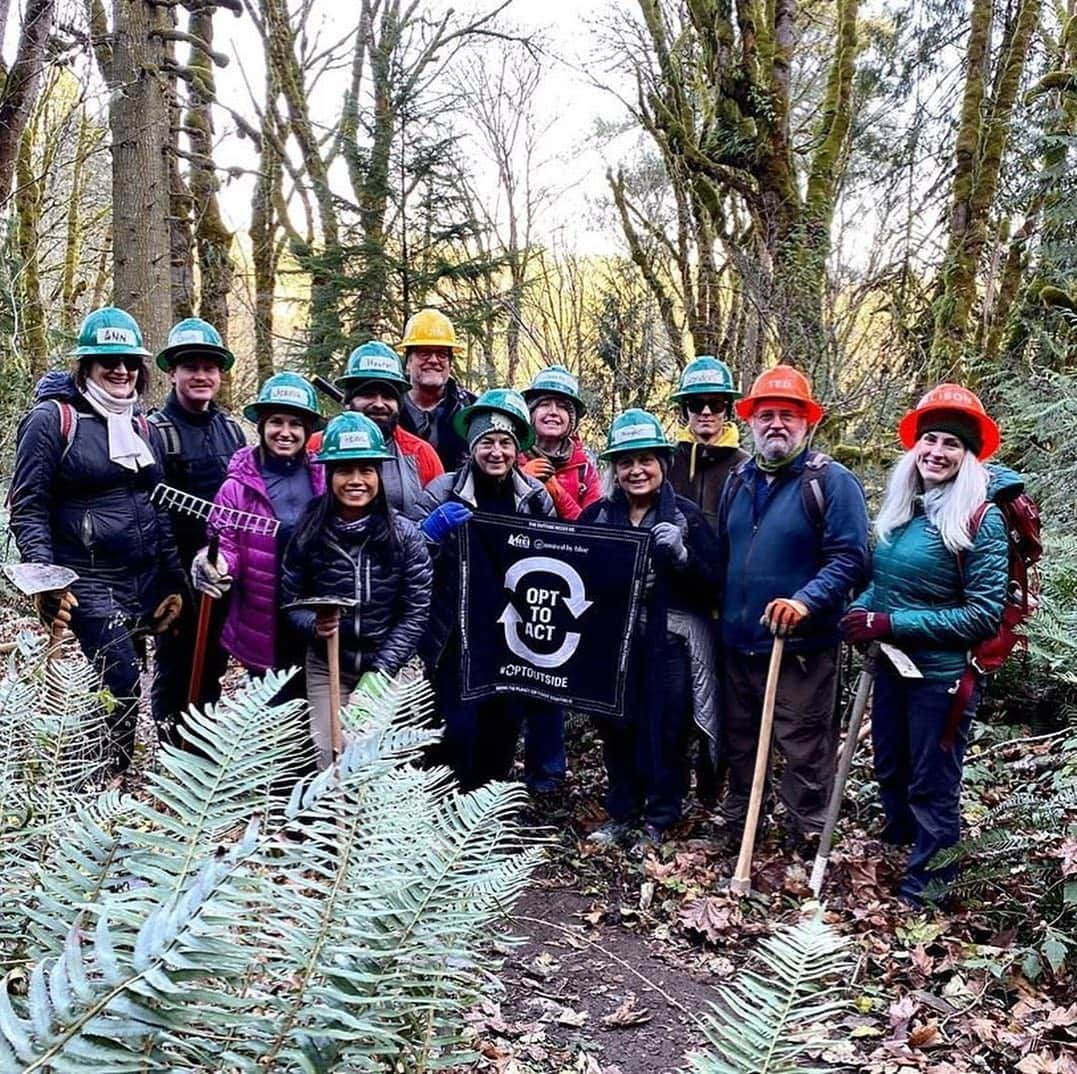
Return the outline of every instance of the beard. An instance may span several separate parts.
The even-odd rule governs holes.
[[[367,415],[377,426],[387,440],[392,436],[399,423],[399,415],[394,413],[386,415]]]
[[[787,434],[765,436],[755,439],[755,447],[757,454],[770,463],[780,462],[792,455],[799,446],[800,440],[794,436]]]

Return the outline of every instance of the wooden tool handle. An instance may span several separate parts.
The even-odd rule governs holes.
[[[735,894],[748,894],[751,889],[750,873],[757,827],[769,764],[774,712],[785,638],[775,637],[773,644],[768,668],[750,800],[735,872],[730,884],[730,890]]]
[[[339,643],[340,631],[339,627],[327,640],[327,656],[329,684],[331,743],[335,762],[342,752],[342,732],[340,716],[341,704],[340,656]]]
[[[187,704],[191,705],[197,703],[200,697],[213,598],[209,594],[203,593],[200,598],[194,648],[188,689]],[[210,537],[207,549],[207,562],[215,568],[219,551],[220,537],[214,533]]]

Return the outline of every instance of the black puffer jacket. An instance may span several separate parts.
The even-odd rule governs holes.
[[[214,403],[206,411],[195,413],[185,409],[172,391],[168,396],[163,407],[149,415],[148,420],[160,431],[165,451],[165,479],[169,485],[211,502],[226,478],[231,457],[246,441],[237,421]],[[196,552],[204,546],[207,539],[205,522],[190,514],[177,512],[172,519],[174,532],[182,561],[189,566]]]
[[[496,502],[484,496],[481,482],[477,483],[470,461],[458,471],[440,476],[427,485],[421,498],[408,514],[419,524],[437,507],[449,501],[461,502],[471,510],[492,513],[512,513],[532,517],[557,519],[556,510],[550,497],[541,483],[516,469],[510,475],[511,491]],[[450,532],[435,550],[435,587],[430,626],[423,639],[419,652],[428,668],[432,668],[440,659],[448,641],[457,629],[460,579],[460,542],[461,529]]]
[[[394,513],[390,516],[396,542],[375,539],[367,529],[352,533],[341,528],[330,518],[313,538],[304,541],[305,524],[317,513],[326,516],[326,505],[314,500],[284,554],[281,594],[284,605],[307,598],[329,596],[360,600],[354,611],[342,611],[340,641],[342,666],[358,673],[376,669],[394,676],[415,653],[429,621],[433,571],[425,539],[413,523]],[[289,609],[289,622],[303,637],[314,639],[314,612],[304,609]]]
[[[139,415],[132,421],[137,434],[148,440],[157,462],[134,472],[109,461],[107,423],[93,411],[68,374],[51,375],[38,387],[38,402],[20,422],[11,495],[11,529],[23,561],[68,566],[81,576],[73,586],[83,616],[146,615],[171,591],[187,595],[186,579],[179,560],[168,515],[150,502],[151,491],[163,478],[163,445],[156,431]],[[73,409],[70,445],[62,433],[60,401]]]

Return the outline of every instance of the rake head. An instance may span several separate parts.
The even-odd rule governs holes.
[[[278,520],[232,508],[225,507],[162,483],[155,487],[150,497],[153,503],[168,510],[198,518],[216,531],[229,530],[269,536],[275,536],[279,527]]]

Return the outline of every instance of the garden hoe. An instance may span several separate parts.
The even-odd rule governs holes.
[[[55,594],[57,598],[73,584],[79,577],[75,571],[65,566],[30,563],[6,564],[3,569],[6,577],[22,593],[31,598],[43,594]],[[65,627],[58,619],[54,619],[49,630],[49,639],[45,667],[45,682],[49,682],[51,666],[55,655],[59,650]]]
[[[769,765],[774,712],[785,638],[775,637],[770,657],[765,688],[763,706],[750,799],[734,876],[730,882],[730,892],[736,895],[748,895],[752,888],[750,875],[758,822]]]
[[[878,657],[878,645],[872,645],[865,654],[863,668],[859,677],[855,696],[821,835],[809,883],[814,896],[819,897],[827,865],[835,828],[840,814],[844,790],[858,742],[860,728],[874,682],[876,661]]]
[[[341,687],[339,641],[339,622],[338,629],[326,640],[330,703],[330,717],[331,739],[334,761],[338,761],[343,748],[342,728],[340,718],[341,704]],[[350,610],[357,606],[359,602],[355,599],[335,597],[312,597],[290,603],[284,606],[284,610],[291,608],[303,608],[317,613],[321,612]]]

